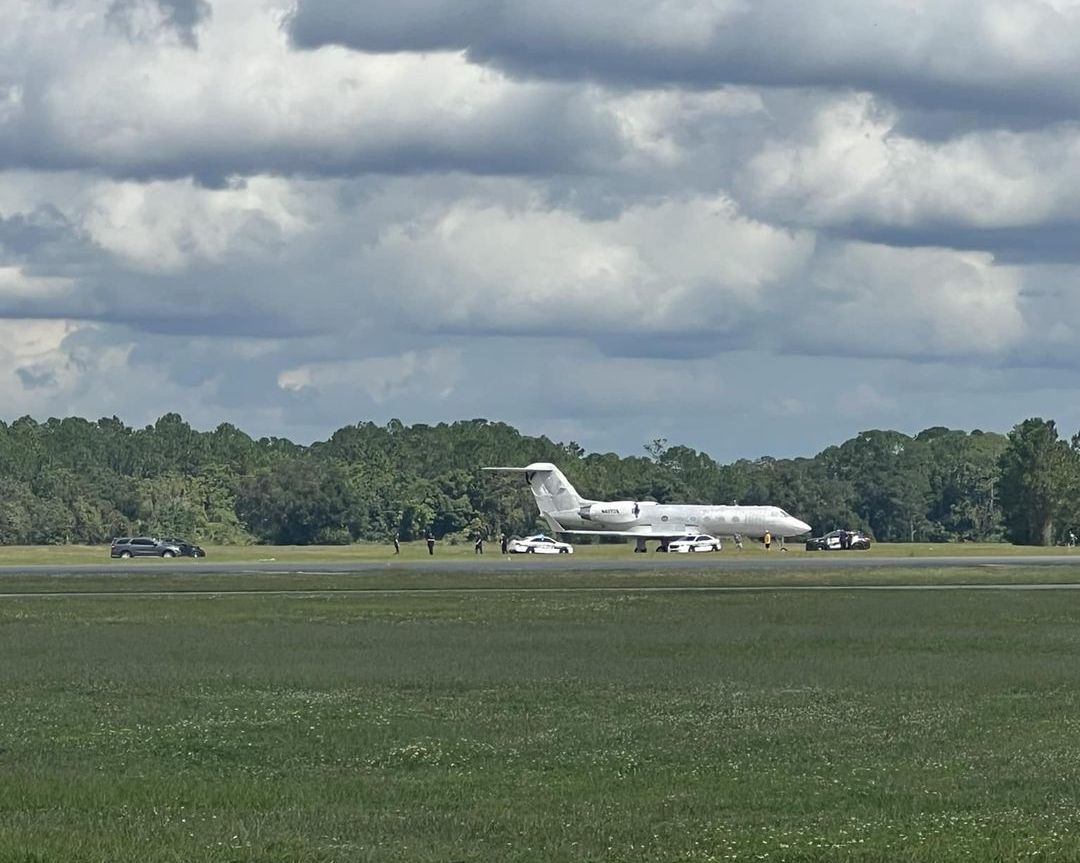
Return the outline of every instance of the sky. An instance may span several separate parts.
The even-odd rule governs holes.
[[[807,456],[875,427],[912,433],[933,426],[1004,432],[1031,415],[1054,419],[1065,436],[1080,428],[1080,0],[327,0],[0,0],[0,360],[0,419],[116,416],[137,427],[173,411],[201,430],[229,421],[250,434],[312,443],[353,422],[434,423],[481,417],[596,451],[640,456],[655,438],[701,450],[718,459]]]

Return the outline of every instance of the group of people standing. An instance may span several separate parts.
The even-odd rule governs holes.
[[[481,533],[477,537],[474,543],[474,554],[484,554],[484,546],[485,538]],[[508,553],[508,546],[509,538],[505,533],[501,533],[499,538],[500,546],[500,551],[503,555]]]
[[[429,555],[434,555],[435,537],[429,532],[425,535],[425,539]],[[400,538],[399,534],[395,534],[393,540],[394,554],[396,555],[400,554]]]
[[[474,542],[474,554],[482,555],[484,552],[484,546],[485,538],[483,534],[478,534]],[[425,536],[425,541],[427,546],[428,554],[433,557],[436,540],[432,533],[428,532]],[[506,554],[508,550],[508,536],[503,532],[500,536],[500,547],[501,553]],[[399,534],[395,534],[393,540],[394,554],[399,555],[401,550]]]
[[[480,555],[484,553],[485,536],[479,533],[474,540],[474,554]],[[434,556],[435,538],[429,531],[425,536],[428,554]],[[508,554],[508,536],[504,533],[500,533],[500,550],[502,554]],[[763,543],[766,551],[770,549],[773,537],[770,532],[766,531],[763,537]],[[395,534],[393,538],[394,555],[400,554],[400,535]],[[738,534],[734,536],[737,547],[742,548],[742,537]],[[1075,534],[1070,534],[1070,545],[1075,545]],[[781,550],[787,551],[782,537],[780,541]]]

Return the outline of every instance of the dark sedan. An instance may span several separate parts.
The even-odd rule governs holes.
[[[819,537],[815,537],[806,541],[805,546],[806,551],[825,550],[868,550],[871,545],[871,537],[860,531],[854,530],[838,529]]]
[[[199,546],[182,539],[175,538],[171,538],[164,541],[178,548],[180,556],[184,556],[196,558],[201,558],[206,556],[205,550]]]

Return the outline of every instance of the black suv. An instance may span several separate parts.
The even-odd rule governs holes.
[[[179,546],[173,543],[150,537],[120,537],[113,540],[110,551],[110,558],[126,558],[150,556],[169,558],[178,556],[181,552]]]

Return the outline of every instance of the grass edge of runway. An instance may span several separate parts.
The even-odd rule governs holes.
[[[465,592],[504,591],[613,591],[758,589],[904,587],[966,585],[992,586],[1060,584],[1064,586],[1080,584],[1080,561],[1074,564],[1032,566],[1012,565],[925,567],[899,567],[877,566],[868,569],[802,570],[677,569],[589,571],[524,569],[512,572],[477,570],[434,572],[388,568],[361,572],[252,572],[199,573],[161,566],[151,571],[41,574],[6,574],[0,577],[0,592],[3,596],[65,594],[226,593],[335,593],[451,591]]]

